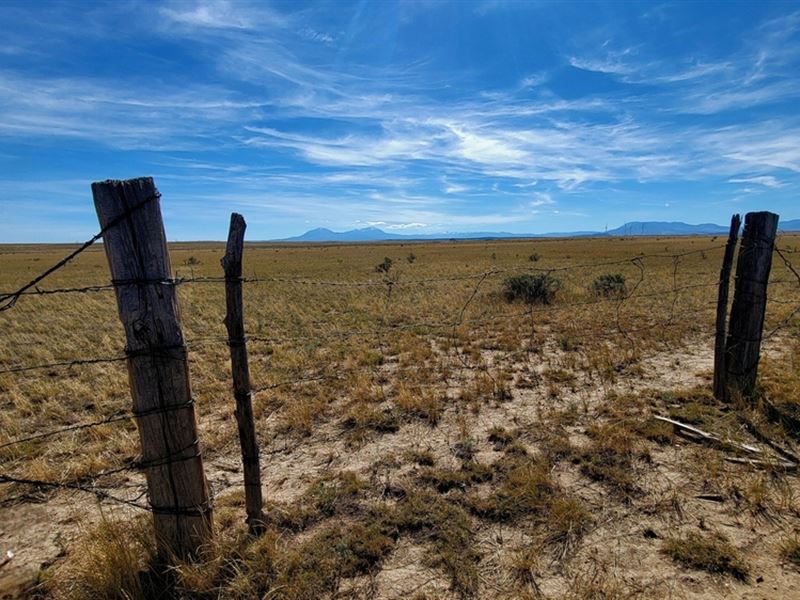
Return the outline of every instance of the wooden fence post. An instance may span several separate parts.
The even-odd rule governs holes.
[[[264,517],[262,511],[262,497],[259,454],[252,407],[248,359],[243,318],[242,267],[243,243],[246,224],[241,214],[232,213],[225,256],[220,260],[225,273],[226,303],[226,312],[225,323],[228,333],[228,343],[230,350],[234,396],[236,403],[235,415],[237,422],[243,462],[247,522],[250,533],[256,535],[264,532]]]
[[[716,330],[714,364],[714,373],[713,394],[719,400],[723,400],[725,396],[725,353],[726,331],[726,319],[728,307],[729,289],[729,284],[735,249],[741,224],[741,216],[735,213],[732,217],[728,240],[726,245],[720,274],[716,320]]]
[[[767,288],[779,215],[768,212],[746,213],[743,234],[738,256],[735,287],[725,352],[725,396],[729,401],[735,397],[752,398],[755,389],[767,299]]]
[[[120,222],[104,234],[104,246],[116,292],[119,313],[127,338],[129,382],[141,445],[142,465],[145,473],[159,552],[162,559],[193,557],[213,533],[213,514],[209,489],[204,472],[189,378],[187,353],[181,329],[176,289],[172,281],[171,266],[157,192],[151,177],[123,181],[110,180],[92,183],[94,202],[101,228],[116,220]]]

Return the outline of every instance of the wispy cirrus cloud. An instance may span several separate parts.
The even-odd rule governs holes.
[[[154,173],[183,207],[202,202],[191,218],[213,219],[232,207],[244,207],[265,227],[297,228],[309,221],[345,227],[368,220],[422,231],[495,226],[542,231],[551,217],[580,219],[659,216],[653,206],[680,210],[681,198],[709,196],[706,221],[731,195],[788,199],[800,187],[799,120],[792,107],[799,99],[800,11],[773,9],[732,32],[703,37],[690,8],[673,6],[643,16],[638,8],[616,23],[591,7],[564,6],[552,11],[500,2],[477,15],[448,4],[275,5],[203,0],[146,4],[101,5],[73,17],[61,7],[41,16],[22,6],[6,12],[9,48],[25,37],[47,40],[35,52],[0,52],[0,135],[4,140],[3,167],[9,172],[30,170],[32,181],[46,176],[29,166],[40,149],[75,175]],[[442,37],[437,22],[449,22],[455,31],[487,31],[494,35]],[[671,36],[676,37],[668,51],[651,41]],[[91,62],[98,46],[109,56]],[[72,179],[61,172],[52,175],[53,181]]]
[[[800,65],[800,53],[797,36],[800,31],[800,11],[775,19],[769,19],[748,33],[738,49],[722,57],[700,52],[668,57],[646,55],[643,46],[615,48],[615,44],[609,40],[581,55],[572,55],[567,59],[569,64],[577,68],[613,76],[625,84],[657,86],[644,101],[645,104],[657,104],[660,110],[696,114],[716,114],[800,98],[800,84],[794,74]]]
[[[286,26],[289,20],[285,16],[270,9],[264,4],[246,4],[229,0],[201,0],[196,2],[174,1],[158,8],[158,13],[169,22],[194,28],[203,28],[227,30],[248,29],[266,25],[282,27]]]
[[[750,184],[755,184],[771,188],[779,188],[785,185],[775,177],[766,175],[762,175],[760,176],[753,176],[734,178],[727,180],[731,183]]]
[[[533,199],[528,203],[532,207],[537,207],[556,204],[552,197],[550,193],[544,192],[533,192]]]

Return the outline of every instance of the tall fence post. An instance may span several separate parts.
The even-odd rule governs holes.
[[[201,455],[193,400],[191,396],[186,348],[181,329],[176,289],[171,279],[171,266],[161,214],[158,194],[151,177],[123,181],[108,180],[91,184],[97,216],[102,227],[113,221],[119,223],[104,234],[104,246],[116,292],[119,313],[127,339],[129,381],[141,446],[142,463],[146,477],[159,553],[163,559],[194,557],[201,545],[213,535],[213,511]]]
[[[221,260],[225,275],[226,301],[226,312],[225,323],[228,333],[228,343],[230,350],[233,385],[236,408],[235,412],[241,448],[243,464],[247,521],[250,533],[256,535],[264,531],[264,517],[262,511],[262,496],[259,454],[252,407],[248,359],[243,316],[242,269],[243,243],[246,226],[244,218],[239,213],[232,213],[225,255]]]
[[[725,250],[720,274],[716,320],[716,330],[714,364],[714,375],[713,392],[716,399],[723,400],[725,396],[725,354],[726,332],[726,319],[728,307],[729,289],[730,278],[735,250],[742,219],[739,214],[734,214],[731,219],[729,235]]]
[[[767,299],[767,287],[772,261],[772,257],[779,216],[769,212],[746,213],[744,229],[737,262],[735,290],[731,310],[725,354],[725,397],[729,400],[735,397],[752,398],[755,389]]]

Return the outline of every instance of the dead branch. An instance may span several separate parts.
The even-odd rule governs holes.
[[[732,449],[754,454],[763,454],[763,451],[759,448],[727,439],[723,439],[713,434],[704,431],[696,427],[666,417],[654,416],[654,419],[672,424],[678,433],[686,437],[695,441],[703,442],[726,449]]]
[[[771,469],[778,469],[788,471],[796,471],[799,465],[797,464],[785,461],[779,461],[775,462],[767,460],[752,459],[746,458],[725,456],[724,459],[729,462],[740,464],[746,464],[755,467]]]

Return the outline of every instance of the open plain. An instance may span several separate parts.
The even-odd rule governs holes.
[[[162,578],[147,571],[153,538],[148,513],[121,502],[145,503],[144,479],[134,468],[140,449],[128,389],[122,333],[102,245],[95,246],[38,286],[40,291],[94,286],[98,289],[26,295],[0,316],[0,477],[54,484],[0,483],[0,590],[2,597],[123,598],[166,597],[304,599],[329,598],[800,598],[800,484],[773,448],[794,454],[798,432],[768,406],[790,416],[800,414],[800,235],[780,235],[773,261],[757,402],[721,404],[711,394],[717,284],[725,239],[716,237],[543,239],[340,245],[246,244],[244,297],[257,435],[260,443],[267,532],[255,540],[245,533],[241,468],[225,329],[220,243],[174,243],[170,248],[180,301],[203,456],[215,497],[216,539],[197,562],[181,564]],[[69,246],[0,247],[0,291],[15,289],[69,252]],[[509,298],[509,277],[548,275],[552,297]],[[713,433],[721,444],[686,438],[656,415]],[[737,451],[742,443],[759,449],[761,458]]]

